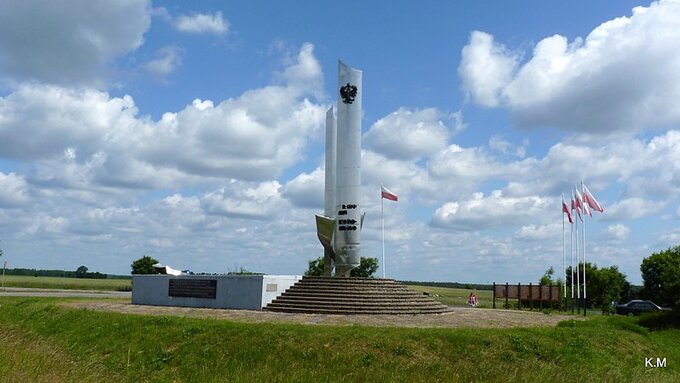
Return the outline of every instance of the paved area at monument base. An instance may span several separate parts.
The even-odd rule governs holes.
[[[405,327],[440,328],[493,328],[555,326],[558,322],[569,319],[578,320],[583,320],[583,316],[576,316],[561,314],[555,314],[547,315],[542,313],[513,310],[501,310],[455,307],[449,312],[441,314],[401,315],[340,315],[318,314],[299,314],[249,310],[222,310],[176,307],[141,306],[127,303],[100,301],[81,301],[64,304],[73,307],[132,314],[155,315],[174,315],[184,317],[191,317],[220,319],[254,323],[293,323],[313,325],[340,325],[349,326],[353,325]]]

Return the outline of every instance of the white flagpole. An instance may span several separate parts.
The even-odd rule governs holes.
[[[578,221],[579,220],[575,219],[576,225],[576,233],[575,237],[576,245],[576,252],[577,270],[576,274],[577,280],[577,298],[579,303],[578,306],[578,311],[580,312],[581,295],[580,292],[580,272],[579,257],[580,259],[579,250],[579,240],[578,242],[579,234],[578,228],[579,226]],[[576,208],[578,217],[583,217],[579,213],[579,208],[577,205]],[[577,198],[576,193],[572,192],[573,198]]]
[[[584,213],[583,215],[583,230],[582,228],[583,233],[582,237],[583,249],[583,288],[584,310],[584,317],[586,314],[586,308],[587,304],[586,295],[586,250],[585,252],[586,236],[585,232],[586,224],[586,218]],[[584,187],[583,180],[581,181],[582,191],[583,193]],[[583,204],[583,201],[580,202]]]
[[[570,224],[570,245],[571,267],[571,300],[572,312],[573,314],[574,302],[574,267],[575,269],[574,260],[574,224]],[[575,220],[573,216],[572,215],[572,220]],[[571,211],[573,212],[573,208]]]
[[[385,261],[385,248],[384,227],[384,199],[382,195],[382,192],[383,186],[381,183],[381,193],[380,197],[381,201],[381,220],[382,242],[382,262],[383,276],[384,280],[386,278]]]
[[[565,301],[565,305],[566,303],[566,272],[565,253],[566,249],[565,238],[565,231],[564,212],[562,211],[565,204],[564,199],[562,194],[562,204],[561,209],[562,223],[563,245],[562,253],[563,269],[563,276],[565,277],[563,285],[563,294]]]

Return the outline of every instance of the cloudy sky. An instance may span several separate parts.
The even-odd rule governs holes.
[[[642,257],[680,242],[680,3],[675,1],[559,2],[439,2],[426,6],[413,2],[336,2],[336,7],[312,2],[290,4],[278,1],[233,2],[63,1],[12,0],[0,2],[0,243],[10,267],[73,269],[85,264],[92,271],[127,274],[132,261],[146,254],[177,268],[219,273],[241,268],[273,274],[302,274],[308,261],[323,254],[315,234],[314,214],[322,211],[325,111],[336,102],[337,59],[364,71],[362,183],[366,222],[363,233],[363,255],[380,257],[380,183],[400,196],[399,202],[385,204],[387,276],[400,279],[472,282],[536,282],[546,268],[562,266],[562,220],[559,197],[582,179],[607,210],[587,220],[586,255],[599,266],[618,265],[632,283],[641,283],[639,267]]]

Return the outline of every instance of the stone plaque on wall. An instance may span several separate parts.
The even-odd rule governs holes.
[[[216,299],[216,289],[217,281],[212,279],[169,279],[169,291],[168,293],[170,297],[202,298],[211,299]]]

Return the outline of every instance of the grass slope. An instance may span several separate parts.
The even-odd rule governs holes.
[[[38,371],[29,377],[53,370],[40,367],[45,360],[57,360],[58,365],[66,364],[70,370],[50,378],[51,382],[73,381],[150,382],[264,382],[375,381],[398,382],[512,381],[550,382],[580,380],[603,382],[680,382],[680,371],[676,365],[680,357],[680,331],[670,330],[651,333],[636,324],[635,319],[622,317],[602,317],[584,322],[568,321],[554,328],[494,329],[425,329],[381,328],[357,326],[338,327],[305,325],[253,324],[205,319],[127,315],[61,307],[55,304],[58,300],[0,297],[0,325],[3,337],[19,339],[13,343],[23,354],[42,356],[34,361],[31,357],[8,359],[9,351],[0,351],[0,370],[9,376],[20,376],[26,371]],[[667,357],[668,368],[650,369],[644,366],[644,357]],[[85,378],[73,375],[85,371]],[[16,378],[7,381],[27,381]]]
[[[95,382],[104,381],[108,378],[103,369],[86,361],[77,361],[61,348],[37,336],[31,336],[19,327],[9,324],[5,324],[0,329],[0,338],[2,342],[0,349],[0,382],[44,382],[48,383],[61,382]]]

